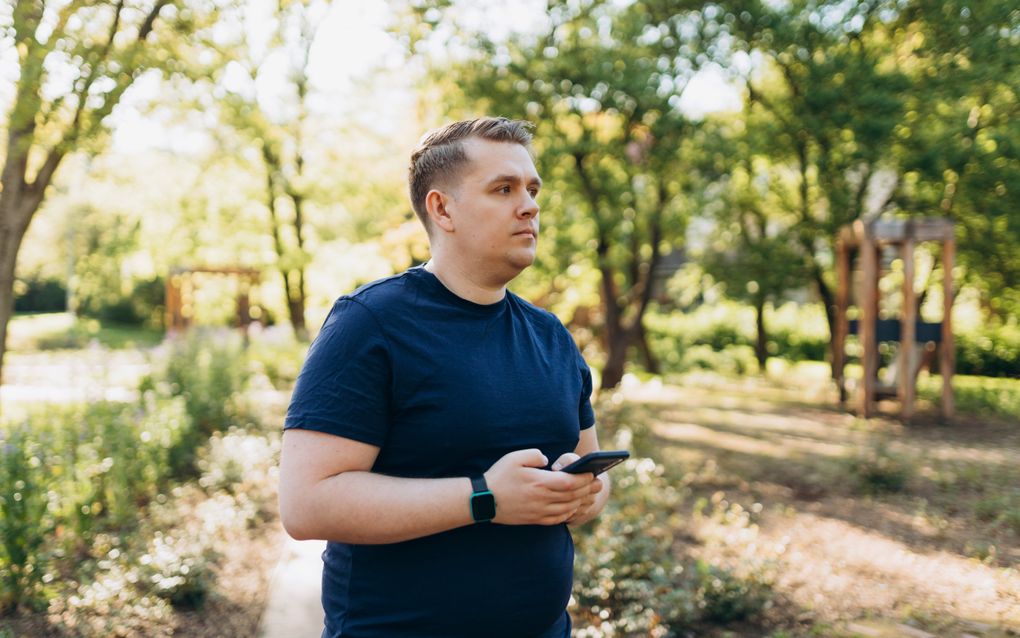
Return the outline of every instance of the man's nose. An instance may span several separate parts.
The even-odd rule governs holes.
[[[525,218],[538,216],[540,208],[533,196],[526,194],[525,199],[518,211],[518,215]]]

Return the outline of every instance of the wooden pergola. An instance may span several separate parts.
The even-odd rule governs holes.
[[[200,268],[173,268],[166,282],[166,328],[168,334],[184,331],[192,324],[193,314],[184,298],[192,296],[195,285],[193,275],[201,273],[234,277],[238,279],[241,285],[236,301],[237,313],[236,326],[244,330],[251,324],[250,288],[260,280],[260,274],[257,270],[245,268]]]
[[[865,418],[874,414],[878,398],[896,397],[900,400],[901,418],[908,420],[913,416],[919,367],[912,364],[914,344],[938,344],[939,368],[942,378],[941,413],[947,419],[955,413],[952,383],[955,357],[951,320],[953,297],[952,275],[955,249],[954,222],[944,218],[916,218],[912,219],[876,219],[866,222],[859,220],[842,228],[837,239],[837,272],[838,276],[834,365],[841,404],[847,401],[844,371],[846,361],[845,344],[847,336],[852,333],[859,334],[862,350],[863,377],[857,389],[857,413]],[[936,241],[942,243],[943,293],[943,320],[939,323],[926,323],[918,319],[917,295],[914,289],[915,269],[915,248],[919,242]],[[898,247],[903,263],[902,305],[899,319],[879,320],[880,303],[881,251],[889,245]],[[891,386],[878,383],[879,358],[878,343],[891,341],[900,343],[896,382]],[[861,263],[859,321],[852,322],[847,318],[851,294],[852,252],[856,249]]]

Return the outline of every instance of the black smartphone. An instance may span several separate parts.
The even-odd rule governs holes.
[[[562,468],[560,471],[577,474],[590,472],[597,475],[611,468],[629,458],[629,452],[622,450],[615,451],[599,451],[590,453]]]

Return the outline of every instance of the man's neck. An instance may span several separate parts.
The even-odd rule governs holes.
[[[454,263],[449,263],[439,255],[434,255],[424,266],[425,270],[432,273],[446,288],[459,297],[477,304],[488,305],[501,301],[506,296],[506,284],[490,284],[480,281],[476,273],[474,276],[465,269]]]

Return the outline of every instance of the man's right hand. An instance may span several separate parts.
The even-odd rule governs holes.
[[[492,522],[509,525],[555,525],[569,520],[590,495],[598,492],[602,485],[591,473],[575,474],[547,471],[548,460],[539,449],[527,449],[509,453],[496,462],[485,474],[486,482],[496,501],[496,515]]]

